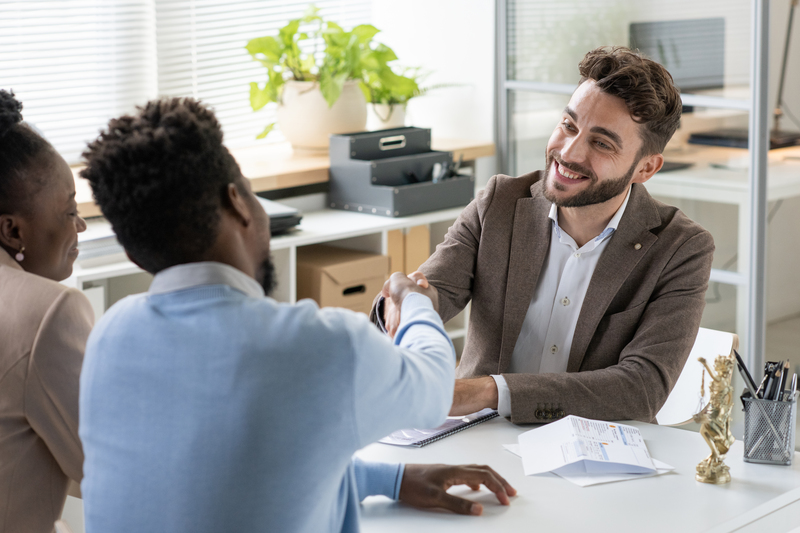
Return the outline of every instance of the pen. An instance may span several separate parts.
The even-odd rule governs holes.
[[[784,363],[783,367],[782,374],[779,386],[779,390],[776,396],[776,400],[782,401],[784,394],[785,387],[788,375],[788,372],[790,364],[788,358]]]
[[[768,372],[767,374],[766,372],[756,391],[754,398],[762,399],[764,389],[769,376]]]
[[[796,372],[793,376],[791,386],[791,395],[789,399],[789,401],[793,401],[794,398],[797,390],[797,376]]]
[[[779,386],[782,379],[782,374],[783,364],[781,361],[776,367],[772,380],[770,384],[769,393],[767,397],[765,394],[765,398],[773,401],[777,400],[777,396],[779,391]]]
[[[734,352],[740,373],[752,394],[757,388],[744,362],[741,357],[735,349]]]
[[[773,362],[766,362],[766,369],[767,379],[764,390],[762,392],[762,399],[771,400],[777,372],[779,367],[777,363]]]

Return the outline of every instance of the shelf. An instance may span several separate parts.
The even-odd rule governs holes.
[[[693,146],[679,152],[664,153],[666,159],[673,161],[682,161],[694,163],[690,168],[655,175],[645,186],[651,194],[707,201],[744,205],[749,199],[750,191],[748,169],[749,161],[747,149]],[[768,151],[767,200],[771,201],[800,196],[800,146]]]
[[[328,182],[329,159],[327,154],[294,153],[289,143],[277,143],[230,150],[241,167],[243,175],[249,179],[255,193],[286,188],[323,183]],[[439,139],[433,138],[432,149],[452,152],[455,161],[463,156],[463,161],[469,162],[479,158],[495,155],[495,145],[491,142],[454,139]],[[87,181],[79,178],[78,173],[82,167],[73,167],[76,187],[76,197],[79,213],[83,218],[102,216],[100,210],[93,200],[90,186]]]
[[[413,216],[394,218],[351,212],[326,209],[320,211],[305,213],[299,226],[286,235],[276,236],[271,239],[271,250],[277,251],[315,244],[326,243],[352,238],[378,234],[387,231],[427,224],[433,224],[455,220],[464,207],[458,207]],[[126,260],[95,266],[82,267],[79,258],[71,277],[75,284],[142,272],[133,262]],[[97,264],[98,260],[94,259],[89,262]]]
[[[749,111],[750,107],[749,92],[749,86],[730,86],[724,88],[708,90],[692,93],[685,93],[681,94],[682,103],[687,106],[692,106],[723,109],[730,109],[744,111]],[[570,97],[575,90],[577,85],[571,84],[519,80],[508,80],[503,84],[506,90],[544,93],[549,94],[559,94]]]

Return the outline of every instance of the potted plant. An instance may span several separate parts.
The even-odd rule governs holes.
[[[322,20],[317,7],[310,6],[301,18],[292,20],[280,30],[277,36],[267,36],[250,40],[246,46],[247,51],[267,69],[267,82],[263,87],[253,81],[250,85],[250,102],[254,112],[272,101],[278,104],[278,126],[295,149],[327,150],[330,133],[344,133],[364,130],[366,122],[366,102],[359,84],[367,65],[373,64],[371,41],[378,30],[372,25],[358,25],[348,32],[334,22]],[[274,127],[274,123],[267,126],[257,138],[264,138]],[[321,54],[317,53],[320,43],[324,46]]]
[[[375,49],[371,50],[365,59],[365,63],[368,67],[363,74],[361,86],[368,104],[368,129],[380,129],[396,127],[402,127],[405,123],[405,111],[407,102],[412,98],[421,94],[418,82],[422,77],[419,68],[407,68],[398,73],[388,64],[398,59],[395,53],[387,46],[379,44]]]

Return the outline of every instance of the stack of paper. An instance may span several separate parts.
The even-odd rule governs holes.
[[[518,448],[506,444],[506,449],[522,457],[524,475],[531,475],[552,472],[581,486],[653,476],[675,468],[652,459],[637,427],[569,416],[559,421],[527,432],[520,435]]]

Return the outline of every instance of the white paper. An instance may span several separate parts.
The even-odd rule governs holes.
[[[570,475],[595,474],[655,474],[656,470],[640,432],[637,428],[623,424],[611,423],[573,416],[569,416],[561,420],[521,434],[518,438],[525,476],[547,472]]]
[[[654,458],[652,460],[656,468],[656,472],[647,474],[583,474],[585,473],[571,474],[559,472],[555,474],[566,480],[583,487],[588,486],[606,483],[645,478],[660,475],[674,470],[676,468]],[[521,457],[520,447],[519,444],[506,444],[502,446],[508,451],[516,456]]]

